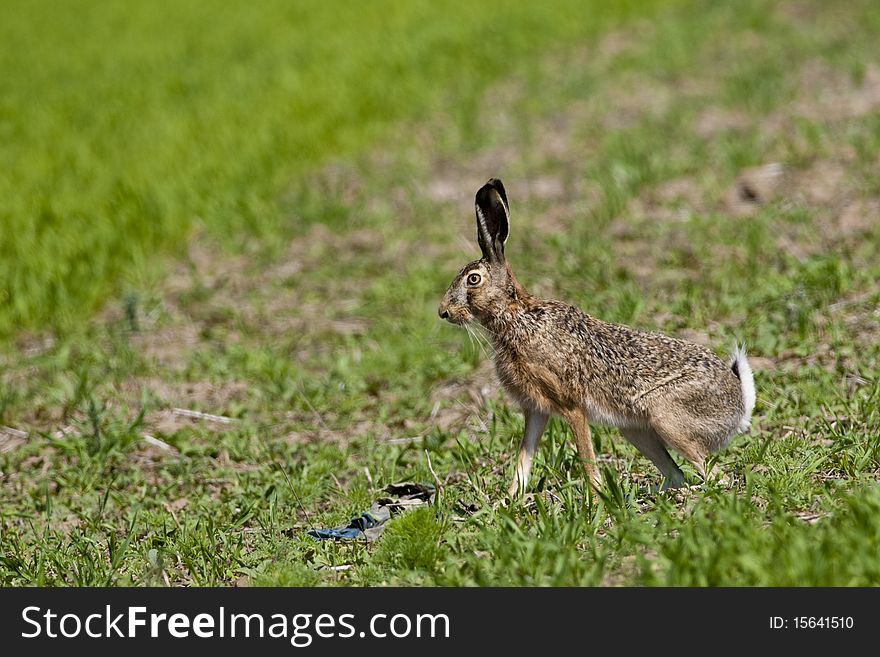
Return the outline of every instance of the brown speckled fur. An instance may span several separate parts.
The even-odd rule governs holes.
[[[708,453],[724,447],[752,413],[743,390],[752,383],[750,369],[747,384],[740,380],[740,372],[703,346],[664,335],[601,321],[565,303],[532,296],[518,283],[503,253],[508,230],[508,205],[503,185],[493,178],[477,194],[478,237],[484,257],[465,266],[451,283],[439,308],[440,316],[457,325],[476,321],[487,331],[494,347],[496,370],[505,389],[521,405],[528,423],[511,492],[525,491],[532,457],[548,415],[563,417],[572,428],[581,460],[593,485],[600,485],[588,422],[614,425],[662,471],[666,486],[683,485],[684,477],[665,449],[670,447],[681,454],[705,477],[704,462]],[[748,370],[743,352],[741,366]]]

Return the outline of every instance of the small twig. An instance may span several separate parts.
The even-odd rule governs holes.
[[[156,438],[150,434],[142,433],[142,439],[147,443],[158,448],[166,451],[170,451],[177,452],[178,450],[174,447],[166,442]]]
[[[27,439],[29,434],[27,432],[17,429],[5,426],[0,426],[0,433],[5,433],[18,438]]]
[[[434,479],[436,487],[435,502],[436,506],[439,502],[439,498],[442,491],[442,485],[439,478],[433,468],[431,461],[430,456],[427,449],[424,450],[426,456],[428,468]]]
[[[346,489],[339,480],[336,476],[336,475],[331,472],[330,474],[337,487],[342,493],[347,494],[347,490]]]
[[[236,419],[223,416],[210,414],[187,409],[176,408],[172,408],[172,413],[182,416],[197,419],[207,420],[224,424],[231,424],[237,422]]]
[[[419,435],[410,437],[389,439],[387,442],[390,444],[407,444],[422,440],[424,436]]]
[[[372,477],[369,469],[368,466],[364,466],[364,472],[366,476],[368,482],[371,488],[375,487],[374,486],[373,478]]]
[[[173,508],[167,506],[167,510],[171,516],[174,522],[177,529],[180,530],[181,526],[179,521],[175,513]]]

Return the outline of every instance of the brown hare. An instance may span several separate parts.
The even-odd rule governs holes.
[[[496,371],[505,389],[521,405],[526,423],[510,495],[525,492],[535,450],[551,414],[564,418],[572,429],[579,454],[592,485],[598,489],[600,481],[588,422],[613,426],[659,469],[664,478],[661,489],[684,485],[684,475],[666,449],[671,448],[687,459],[704,478],[707,454],[725,447],[735,432],[747,430],[756,398],[753,377],[744,349],[736,348],[729,363],[722,362],[710,349],[683,340],[601,321],[565,303],[534,297],[520,285],[506,260],[504,249],[509,232],[509,205],[501,180],[491,179],[476,193],[477,238],[483,257],[463,267],[447,290],[438,311],[441,318],[458,325],[476,322],[486,330],[494,347]]]

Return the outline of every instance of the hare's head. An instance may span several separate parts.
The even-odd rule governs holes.
[[[517,296],[520,289],[505,259],[504,248],[509,232],[509,212],[506,192],[500,180],[492,178],[477,192],[475,200],[478,242],[484,257],[465,265],[451,283],[438,309],[441,318],[455,324],[463,324],[474,321],[487,325],[504,313]]]

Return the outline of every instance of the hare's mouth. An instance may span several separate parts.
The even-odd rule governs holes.
[[[460,326],[464,326],[472,320],[470,313],[453,313],[447,311],[445,314],[441,315],[441,318],[454,325]]]

